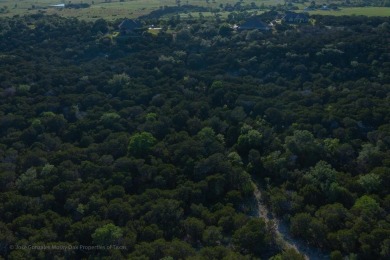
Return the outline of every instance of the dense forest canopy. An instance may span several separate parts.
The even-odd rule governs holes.
[[[291,234],[311,246],[329,252],[332,259],[389,259],[390,255],[390,109],[389,104],[390,82],[390,18],[311,16],[315,23],[292,25],[281,24],[266,32],[257,30],[232,31],[227,24],[211,20],[181,20],[177,17],[163,21],[143,21],[161,25],[162,29],[157,35],[142,31],[120,34],[116,32],[119,21],[111,23],[101,19],[93,23],[54,16],[32,15],[0,20],[0,255],[8,259],[101,257],[111,259],[303,259],[302,255],[292,249],[281,248],[270,225],[253,214],[253,181],[262,188],[265,202],[274,215],[288,222]]]

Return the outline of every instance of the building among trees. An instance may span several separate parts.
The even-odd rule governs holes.
[[[260,17],[256,16],[252,16],[254,17],[251,17],[245,22],[236,28],[239,30],[251,30],[255,29],[263,31],[268,31],[272,28],[271,27],[260,19]]]
[[[139,22],[132,19],[125,19],[120,23],[118,27],[121,32],[125,34],[130,33],[136,30],[141,28],[142,26]]]

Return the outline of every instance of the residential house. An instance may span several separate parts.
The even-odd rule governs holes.
[[[65,4],[63,3],[61,4],[57,4],[49,5],[49,7],[58,8],[63,9],[61,8],[65,8]]]
[[[255,29],[263,31],[268,31],[272,28],[271,27],[260,19],[260,17],[254,16],[250,18],[242,24],[237,27],[238,30],[253,30]]]
[[[142,25],[138,22],[134,20],[130,19],[125,19],[120,23],[118,27],[121,33],[126,34],[133,32],[137,30],[141,29]]]

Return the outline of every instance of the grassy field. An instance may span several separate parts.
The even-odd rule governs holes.
[[[94,20],[101,18],[112,20],[126,17],[131,18],[135,18],[149,13],[163,6],[177,6],[176,0],[125,0],[123,3],[118,0],[113,0],[109,3],[104,0],[16,0],[0,0],[0,8],[7,10],[0,13],[0,17],[11,17],[15,15],[31,14],[41,12],[47,14],[57,14],[64,17],[75,17],[86,20]],[[390,16],[390,8],[374,7],[366,7],[364,8],[343,8],[339,11],[311,11],[310,14],[335,15],[356,15],[379,16]],[[202,6],[206,6],[218,8],[220,4],[224,5],[227,3],[233,4],[240,0],[209,0],[208,3],[204,0],[181,0],[181,5],[188,4]],[[87,3],[91,5],[89,8],[79,9],[65,9],[50,7],[50,5],[70,2],[75,4],[80,3]],[[254,2],[259,6],[264,3],[265,6],[273,5],[284,4],[284,0],[245,0],[241,3],[245,5]],[[204,12],[204,17],[209,17],[214,15],[208,12]],[[227,17],[228,13],[221,11],[221,18]],[[192,17],[199,17],[199,13],[191,13]],[[301,10],[306,6],[302,4],[297,5]],[[188,18],[189,14],[181,14],[181,17]]]
[[[199,18],[200,16],[199,12],[190,12],[188,13],[182,13],[181,12],[180,17],[184,19],[188,19],[192,17],[193,18]],[[215,17],[216,14],[211,12],[202,12],[203,17],[206,18]],[[227,18],[230,13],[231,12],[221,12],[217,13],[222,20]],[[258,15],[262,14],[264,11],[257,10],[256,13]]]
[[[317,10],[308,12],[311,14],[330,15],[338,16],[347,15],[355,15],[376,16],[390,16],[390,7],[358,7],[354,8],[350,7],[352,8],[341,8],[340,10],[336,11],[325,11]]]
[[[0,17],[5,16],[9,16],[25,14],[31,14],[41,12],[48,14],[57,14],[64,17],[75,17],[87,20],[94,20],[99,18],[103,18],[111,20],[118,18],[127,17],[134,18],[148,13],[159,8],[161,6],[167,5],[168,6],[176,5],[174,0],[149,0],[145,1],[139,0],[127,0],[124,2],[119,2],[119,0],[115,0],[109,3],[101,0],[72,0],[72,4],[82,3],[86,3],[90,4],[90,8],[76,9],[60,8],[50,7],[50,5],[57,4],[64,2],[65,4],[71,1],[66,0],[64,1],[58,0],[21,0],[16,2],[8,0],[0,0],[0,6],[8,6],[8,13],[4,13],[0,14]]]
[[[0,17],[11,17],[15,15],[31,14],[41,12],[48,14],[57,14],[66,17],[75,17],[87,20],[95,20],[99,18],[104,18],[110,20],[126,17],[131,18],[135,18],[149,13],[163,6],[177,6],[176,0],[125,0],[123,3],[118,0],[113,0],[109,3],[102,0],[26,0],[20,0],[16,1],[12,0],[0,0],[0,7],[7,6],[7,12],[0,13]],[[181,0],[182,5],[188,4],[192,5],[219,8],[220,4],[235,4],[240,0],[209,0],[208,3],[204,0]],[[87,3],[91,5],[90,8],[80,9],[62,9],[49,6],[52,5],[62,3],[67,4],[69,2],[76,3]],[[249,4],[253,2],[260,6],[263,2],[265,6],[281,4],[285,1],[283,0],[244,0],[241,4]],[[205,18],[210,15],[204,14]]]

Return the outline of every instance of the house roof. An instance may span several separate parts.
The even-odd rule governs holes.
[[[118,26],[120,30],[124,30],[129,31],[133,30],[138,29],[141,27],[141,24],[138,22],[134,20],[130,19],[125,19]]]
[[[250,18],[245,22],[238,27],[238,29],[243,30],[257,29],[262,30],[270,30],[270,27],[258,17],[255,16]]]
[[[48,5],[51,7],[61,7],[59,8],[65,7],[65,4],[61,3],[63,4],[58,4]]]

